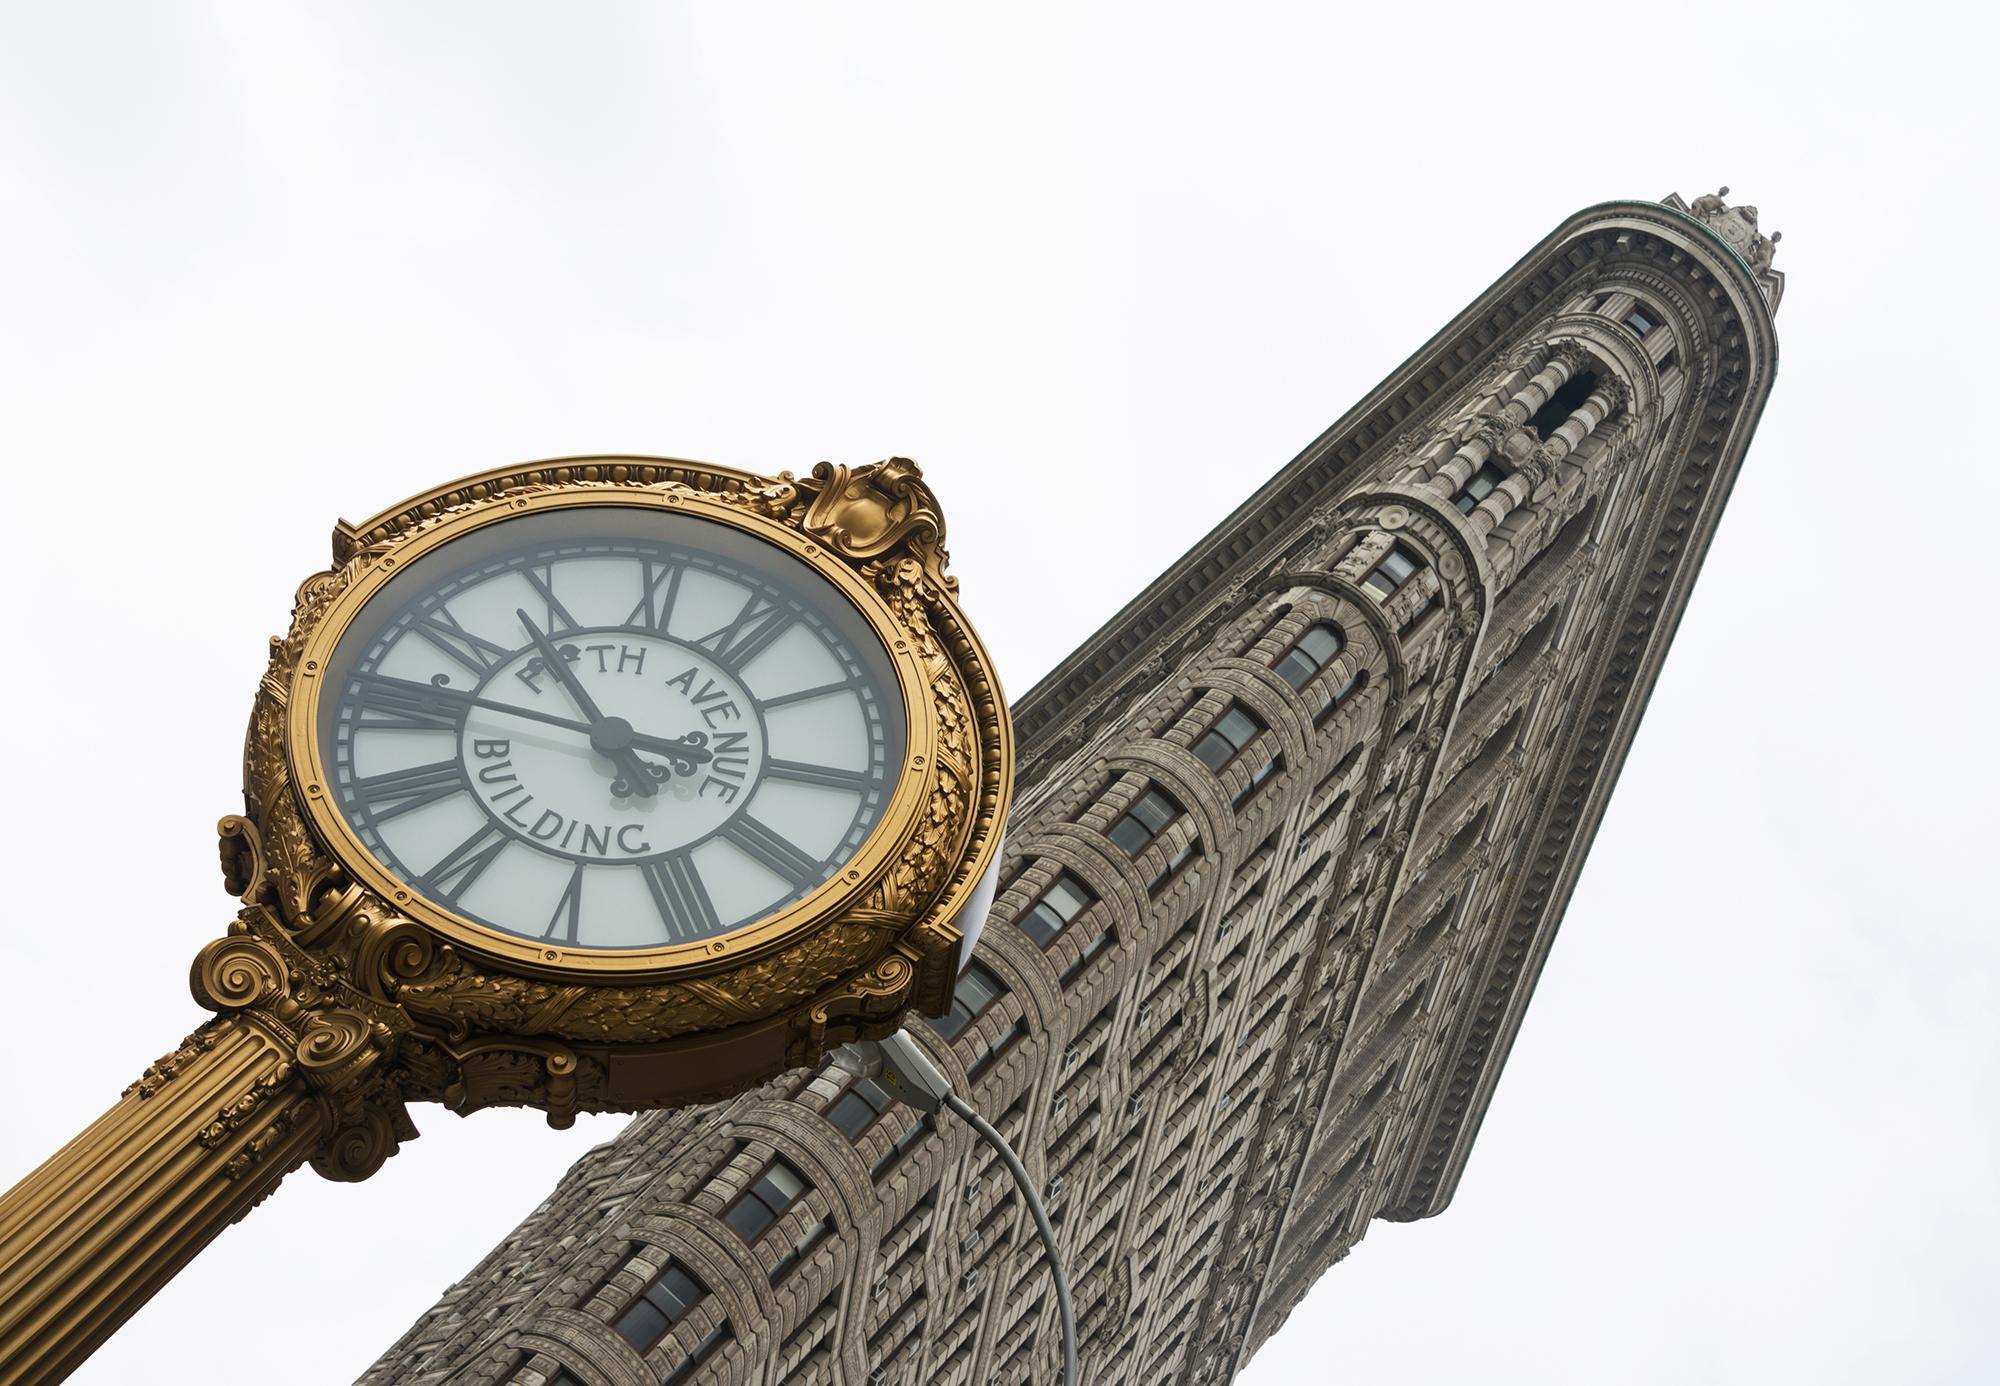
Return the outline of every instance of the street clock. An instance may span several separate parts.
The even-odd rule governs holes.
[[[223,874],[242,905],[233,925],[194,959],[192,991],[218,1017],[160,1060],[81,1138],[0,1199],[0,1380],[60,1378],[216,1233],[304,1161],[335,1179],[364,1179],[413,1134],[406,1103],[536,1106],[561,1126],[581,1111],[632,1111],[728,1096],[851,1039],[891,1034],[910,1009],[943,1014],[990,900],[1014,768],[1010,722],[990,661],[958,607],[936,499],[907,459],[764,478],[702,463],[588,456],[499,470],[428,492],[334,536],[334,566],[306,580],[257,692],[245,752],[246,809],[221,821]]]

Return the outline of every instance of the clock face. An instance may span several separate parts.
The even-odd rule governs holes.
[[[564,948],[637,951],[699,941],[769,916],[813,893],[855,855],[882,817],[904,761],[906,734],[901,692],[883,642],[852,602],[799,558],[730,526],[652,507],[606,505],[547,510],[487,525],[434,549],[377,590],[347,627],[328,662],[317,732],[332,804],[368,852],[412,892],[454,914],[522,939]]]

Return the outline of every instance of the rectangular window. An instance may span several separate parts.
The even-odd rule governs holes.
[[[651,1349],[708,1294],[706,1287],[677,1262],[669,1261],[667,1265],[614,1322],[615,1331],[642,1354]]]
[[[1640,308],[1635,306],[1624,319],[1624,324],[1637,335],[1643,338],[1653,329],[1656,323]]]
[[[876,1077],[863,1077],[854,1082],[827,1110],[827,1118],[852,1142],[857,1141],[894,1102],[891,1095]]]
[[[1421,566],[1420,561],[1399,542],[1391,548],[1364,579],[1364,584],[1383,597],[1387,597],[1399,589]]]
[[[1506,479],[1509,473],[1489,459],[1472,476],[1454,499],[1454,505],[1463,514],[1469,514]]]
[[[1046,949],[1096,898],[1076,877],[1064,870],[1020,920],[1020,928],[1040,946]]]
[[[1136,856],[1153,842],[1183,811],[1180,804],[1157,787],[1149,787],[1132,806],[1113,826],[1110,833],[1111,839],[1130,856]]]
[[[1337,627],[1321,623],[1310,627],[1280,660],[1275,668],[1292,688],[1301,689],[1340,652],[1344,645],[1344,637]]]
[[[975,961],[962,974],[956,986],[951,1011],[945,1017],[928,1019],[934,1030],[947,1040],[953,1039],[982,1014],[996,1000],[1008,990],[996,975]]]
[[[1194,752],[1211,771],[1220,771],[1257,735],[1267,728],[1259,719],[1239,703],[1232,703],[1195,745]]]
[[[774,1157],[771,1163],[751,1185],[723,1214],[723,1219],[746,1244],[754,1244],[812,1185],[798,1170],[781,1157]]]

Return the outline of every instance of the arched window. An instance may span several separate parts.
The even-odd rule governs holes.
[[[747,1244],[753,1244],[793,1206],[813,1185],[796,1167],[782,1157],[774,1156],[764,1170],[724,1213],[722,1219]]]
[[[673,1327],[685,1319],[709,1292],[692,1272],[670,1258],[663,1270],[653,1278],[614,1323],[615,1330],[640,1353],[648,1352]]]
[[[1344,648],[1344,634],[1337,626],[1323,622],[1310,626],[1276,664],[1276,670],[1294,690],[1301,689]]]
[[[1068,871],[1062,871],[1021,919],[1018,927],[1045,950],[1059,937],[1085,908],[1097,899],[1084,884]]]
[[[1365,586],[1378,594],[1378,598],[1385,598],[1393,594],[1422,567],[1422,559],[1400,543],[1395,543],[1363,580]]]
[[[929,1019],[932,1027],[947,1040],[953,1039],[977,1019],[1000,997],[1006,994],[1008,988],[995,974],[978,962],[972,962],[960,977],[955,989],[950,1012],[945,1017]]]
[[[1109,837],[1127,854],[1135,857],[1153,842],[1185,810],[1177,801],[1156,786],[1150,786],[1112,828]]]
[[[1212,771],[1221,771],[1258,735],[1267,729],[1263,721],[1239,702],[1232,701],[1221,715],[1194,745],[1194,753]]]
[[[1574,375],[1550,397],[1528,422],[1540,440],[1547,441],[1590,396],[1599,381],[1595,371],[1583,370]]]

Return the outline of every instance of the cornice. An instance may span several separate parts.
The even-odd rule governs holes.
[[[1700,392],[1683,401],[1643,498],[1644,547],[1632,550],[1614,580],[1604,628],[1613,633],[1592,649],[1583,691],[1556,760],[1538,787],[1531,832],[1516,858],[1524,866],[1510,882],[1499,917],[1507,922],[1493,935],[1420,1125],[1416,1153],[1401,1177],[1398,1198],[1382,1215],[1400,1220],[1433,1215],[1448,1204],[1643,713],[1775,377],[1777,349],[1770,309],[1744,263],[1703,226],[1698,240],[1684,232],[1690,219],[1665,207],[1638,218],[1628,204],[1606,204],[1610,227],[1666,228],[1723,292],[1730,320],[1709,334],[1719,360],[1704,375]],[[1733,352],[1728,341],[1730,327],[1740,330],[1740,344]]]
[[[1466,385],[1515,342],[1522,328],[1560,308],[1562,294],[1582,276],[1598,274],[1620,259],[1616,238],[1622,233],[1658,236],[1732,290],[1738,314],[1757,339],[1752,354],[1768,371],[1775,368],[1776,344],[1763,298],[1745,264],[1705,225],[1659,204],[1620,200],[1589,207],[1570,217],[1145,589],[1014,704],[1026,780],[1034,777],[1028,753],[1041,746],[1082,702],[1156,644],[1161,634],[1205,602],[1208,593],[1254,563],[1271,544],[1289,536],[1296,518],[1324,499],[1360,482],[1369,457]]]

